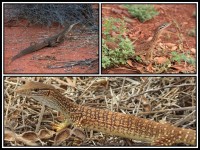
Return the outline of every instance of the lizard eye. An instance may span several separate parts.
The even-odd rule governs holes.
[[[35,89],[32,91],[37,92],[39,91],[39,89]]]

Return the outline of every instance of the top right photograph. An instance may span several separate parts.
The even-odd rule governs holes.
[[[101,68],[102,74],[192,74],[196,73],[197,53],[196,55],[197,47],[196,41],[197,31],[197,11],[196,4],[119,4],[111,4],[102,4],[102,59],[101,63],[102,69]]]

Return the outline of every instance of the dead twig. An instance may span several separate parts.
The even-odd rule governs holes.
[[[184,86],[194,86],[197,84],[194,84],[190,83],[192,84],[187,84],[175,85],[171,85],[159,88],[155,89],[151,89],[141,93],[131,96],[124,100],[121,101],[127,101],[131,98],[132,98],[145,94],[145,93],[154,92],[167,88],[181,87]]]
[[[191,106],[193,107],[186,107],[180,108],[168,109],[155,111],[145,112],[138,113],[138,115],[146,115],[150,114],[161,113],[171,111],[177,111],[190,110],[196,110],[196,106]]]

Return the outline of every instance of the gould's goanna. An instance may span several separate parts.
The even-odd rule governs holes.
[[[171,23],[167,23],[169,22],[161,24],[159,27],[157,27],[155,31],[152,39],[146,43],[136,46],[135,51],[135,55],[139,55],[146,54],[145,59],[146,62],[149,61],[153,60],[153,52],[158,40],[160,36],[164,30],[165,29],[171,25]]]
[[[168,146],[179,143],[183,143],[191,145],[196,145],[196,132],[195,130],[176,127],[172,125],[167,124],[163,124],[153,121],[138,117],[133,115],[116,112],[112,112],[108,110],[79,105],[75,103],[71,100],[62,95],[59,91],[52,86],[38,82],[28,82],[24,85],[23,85],[16,90],[17,93],[21,95],[31,97],[35,100],[46,105],[63,113],[65,117],[68,121],[76,126],[102,132],[108,134],[132,139],[136,140],[145,141],[151,143],[151,145],[160,146]]]
[[[17,59],[25,55],[36,51],[41,49],[45,47],[52,47],[56,46],[64,41],[65,37],[65,36],[73,27],[75,25],[81,22],[77,22],[73,24],[72,24],[69,26],[65,26],[64,30],[59,33],[58,34],[53,36],[46,39],[42,42],[40,43],[36,43],[21,51],[16,55],[13,58],[12,56],[11,62],[12,62]]]

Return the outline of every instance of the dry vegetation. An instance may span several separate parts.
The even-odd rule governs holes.
[[[169,123],[179,127],[194,129],[196,129],[196,81],[195,77],[5,77],[4,84],[4,146],[49,146],[58,144],[64,146],[135,146],[140,145],[144,146],[148,144],[113,136],[98,132],[85,130],[81,133],[76,132],[69,137],[67,132],[71,132],[73,127],[59,134],[52,129],[51,123],[56,123],[60,122],[64,119],[58,112],[47,107],[45,107],[28,98],[15,95],[15,89],[25,81],[29,80],[42,82],[53,85],[60,90],[65,96],[69,97],[79,104],[94,107],[116,111],[123,113],[130,114],[164,123]],[[81,140],[81,136],[85,136],[86,140]]]

